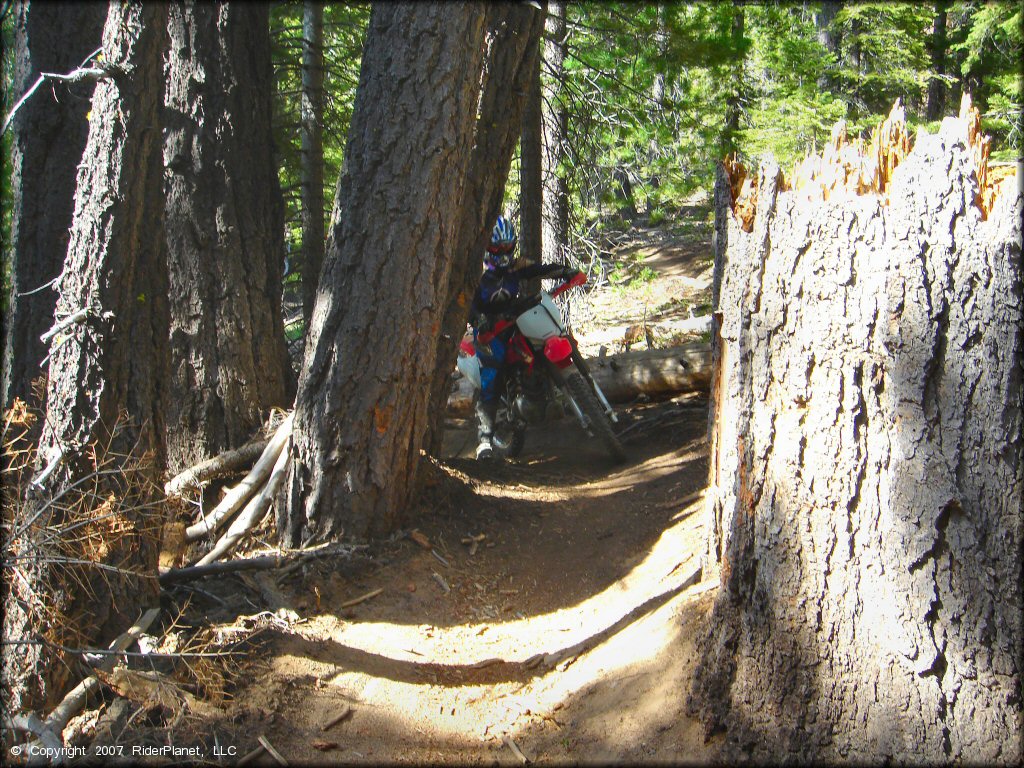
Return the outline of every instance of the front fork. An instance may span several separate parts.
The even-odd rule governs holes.
[[[581,425],[586,431],[590,432],[590,418],[586,416],[572,395],[562,372],[558,367],[548,361],[548,368],[551,378],[557,386],[563,397],[568,403]],[[600,390],[584,368],[580,375],[585,376],[598,395],[613,421],[617,421],[614,414]]]
[[[617,415],[601,389],[592,376],[582,356],[579,352],[574,338],[572,339],[573,347],[572,358],[577,368],[589,384],[597,396],[604,409],[606,414],[613,423],[618,423]]]

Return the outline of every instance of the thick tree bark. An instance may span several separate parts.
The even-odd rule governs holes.
[[[530,78],[523,113],[520,146],[520,207],[519,258],[525,263],[539,263],[542,258],[542,149],[541,64],[539,55],[535,58],[534,73]],[[539,281],[530,281],[538,283],[534,289],[539,288]]]
[[[565,60],[567,55],[566,9],[563,0],[551,0],[548,5],[548,14],[545,24],[542,71],[547,73],[542,89],[542,171],[543,183],[542,206],[542,263],[565,263],[568,255],[569,220],[569,189],[563,166],[567,153],[568,129],[568,112],[563,97]]]
[[[2,405],[7,408],[16,396],[31,403],[31,381],[45,372],[42,363],[48,347],[39,338],[53,323],[56,293],[47,285],[59,275],[66,254],[73,209],[75,179],[86,141],[88,124],[85,118],[93,85],[89,83],[71,86],[59,84],[36,93],[19,111],[12,125],[11,164],[12,213],[10,250],[11,258],[11,291],[4,326],[3,379]],[[19,1],[14,8],[14,69],[11,92],[16,98],[33,85],[41,72],[66,73],[78,67],[99,45],[107,7],[97,3],[67,5]]]
[[[305,0],[303,8],[301,135],[302,278],[303,298],[303,313],[307,331],[315,302],[318,280],[324,257],[325,239],[323,179],[324,173],[323,135],[324,95],[323,15],[323,5],[315,0]]]
[[[781,188],[779,167],[769,160],[761,168],[753,233],[743,232],[727,211],[715,234],[720,333],[716,341],[709,527],[710,564],[719,566],[721,584],[689,703],[711,731],[725,729],[724,757],[730,761],[883,762],[1018,764],[1021,759],[1022,545],[1022,356],[1021,195],[1003,195],[986,221],[976,204],[978,188],[964,121],[946,120],[939,136],[924,136],[892,177],[887,204],[876,194],[807,204]],[[720,175],[716,201],[728,194]]]
[[[337,203],[345,213],[333,222],[299,386],[285,504],[279,504],[278,529],[283,544],[293,546],[313,536],[339,537],[343,532],[358,538],[387,533],[398,525],[412,495],[420,453],[426,433],[431,384],[436,368],[439,334],[448,299],[450,274],[476,119],[485,30],[483,5],[381,4],[373,7]]]
[[[168,404],[168,464],[173,473],[242,444],[252,436],[271,406],[289,406],[294,388],[283,332],[281,302],[283,247],[283,205],[276,175],[271,130],[272,77],[267,4],[191,3],[171,5],[169,21],[170,48],[166,64],[167,90],[165,105],[166,224],[171,292],[172,397]]]
[[[97,84],[92,103],[88,138],[79,173],[66,267],[59,285],[57,316],[64,317],[86,308],[85,321],[70,326],[51,341],[46,423],[38,452],[44,464],[63,457],[44,487],[52,494],[72,489],[72,483],[95,469],[95,461],[125,472],[97,479],[93,493],[113,504],[117,515],[90,557],[121,569],[116,574],[92,568],[80,571],[88,586],[76,583],[59,561],[77,547],[91,547],[80,532],[57,542],[68,501],[47,506],[32,496],[21,512],[37,519],[13,521],[23,531],[11,545],[20,573],[12,582],[4,623],[4,639],[74,638],[85,647],[106,641],[136,618],[138,606],[156,595],[156,545],[149,487],[138,483],[157,481],[164,465],[164,384],[167,377],[168,287],[164,254],[159,111],[163,93],[162,54],[166,37],[166,5],[157,3],[133,4],[111,3],[103,35],[103,55],[113,77]],[[70,669],[44,645],[16,645],[4,647],[4,705],[15,709],[55,702]],[[142,470],[133,472],[129,454],[142,459]],[[88,549],[78,556],[89,561]]]
[[[440,456],[443,439],[445,406],[459,343],[465,332],[470,300],[482,269],[482,258],[493,223],[498,214],[516,141],[519,137],[526,92],[539,54],[539,42],[545,15],[525,3],[509,4],[494,3],[488,6],[487,28],[491,43],[484,70],[477,128],[465,190],[461,202],[457,236],[452,251],[454,258],[449,279],[445,311],[437,344],[437,364],[432,379],[429,435],[426,444],[431,455]]]

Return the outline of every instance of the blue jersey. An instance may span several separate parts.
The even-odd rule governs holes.
[[[474,316],[484,315],[493,316],[507,312],[513,301],[519,297],[522,281],[534,278],[557,277],[564,277],[568,274],[575,274],[575,271],[560,264],[529,264],[519,269],[498,271],[493,269],[488,269],[483,273],[473,298],[471,310]]]
[[[480,339],[477,329],[480,320],[487,318],[492,320],[503,314],[507,314],[520,293],[522,281],[534,278],[569,278],[577,271],[559,264],[529,264],[517,270],[505,270],[487,269],[482,275],[472,300],[471,314],[473,318],[475,347],[481,366],[481,401],[486,403],[494,400],[497,394],[496,389],[499,374],[504,365],[507,348],[505,341],[499,337],[491,335],[486,343]]]

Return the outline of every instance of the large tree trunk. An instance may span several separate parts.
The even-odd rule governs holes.
[[[57,314],[63,318],[87,310],[83,320],[64,329],[51,341],[46,423],[39,449],[41,461],[57,467],[43,484],[50,497],[74,490],[74,482],[94,472],[98,461],[110,472],[87,487],[112,507],[103,515],[98,545],[89,527],[63,537],[61,527],[72,513],[72,494],[51,505],[43,504],[48,495],[30,497],[19,512],[36,520],[14,519],[26,528],[11,545],[20,577],[13,579],[4,622],[4,639],[43,637],[81,647],[101,645],[130,624],[142,602],[156,596],[156,542],[152,506],[154,484],[163,472],[164,386],[167,376],[168,287],[164,254],[159,110],[164,90],[161,60],[166,38],[166,5],[156,3],[132,4],[111,3],[103,36],[104,61],[114,74],[95,87],[87,143],[79,171],[67,261],[59,287]],[[4,646],[4,704],[13,709],[52,703],[67,679],[69,668],[45,645]],[[70,556],[119,568],[115,573],[93,566],[78,572],[84,583],[75,580],[73,567],[61,559]],[[140,472],[131,469],[137,460],[143,462]]]
[[[323,137],[324,91],[323,14],[323,4],[314,0],[305,0],[303,7],[301,127],[302,284],[303,304],[303,316],[308,330],[314,306],[320,270],[323,262],[325,243],[323,178],[324,172]]]
[[[86,83],[72,86],[60,84],[45,87],[22,106],[12,125],[11,166],[12,209],[10,250],[11,260],[11,291],[4,326],[3,379],[2,405],[7,408],[16,396],[31,403],[31,381],[45,372],[42,365],[47,346],[39,338],[53,323],[56,294],[48,285],[59,275],[67,252],[68,232],[72,219],[75,179],[86,141],[88,124],[85,118],[93,85]],[[107,7],[98,3],[71,4],[33,3],[22,0],[15,5],[12,95],[19,96],[30,88],[42,72],[65,73],[77,68],[99,45]]]
[[[527,4],[495,4],[488,5],[487,27],[490,44],[483,76],[477,127],[467,180],[460,207],[460,214],[444,314],[437,343],[437,364],[432,378],[429,435],[426,444],[431,455],[440,457],[443,440],[445,407],[459,343],[465,333],[470,300],[482,270],[482,257],[500,206],[516,140],[519,138],[526,93],[535,70],[544,15]]]
[[[538,263],[542,260],[542,179],[543,175],[542,160],[543,150],[542,145],[541,64],[539,56],[535,58],[534,72],[531,76],[523,111],[520,147],[520,201],[519,257],[523,262]],[[534,290],[539,287],[539,281],[528,281],[535,284]]]
[[[567,54],[566,8],[564,0],[550,0],[546,19],[542,70],[548,76],[543,80],[541,105],[542,115],[542,171],[543,183],[542,206],[542,263],[566,263],[568,255],[569,215],[569,197],[568,182],[563,165],[566,159],[568,135],[568,111],[563,97],[565,61]]]
[[[245,442],[260,425],[268,407],[289,405],[294,389],[284,338],[281,311],[281,269],[283,258],[283,206],[278,185],[271,133],[271,71],[268,11],[266,4],[217,3],[172,4],[169,21],[170,47],[167,62],[165,162],[166,224],[171,292],[172,397],[168,404],[168,464],[173,473]]]
[[[722,587],[714,608],[689,704],[710,732],[724,728],[726,760],[935,764],[948,761],[1018,764],[1021,759],[1022,465],[1021,197],[1017,190],[998,198],[986,221],[964,121],[949,119],[938,136],[923,136],[892,177],[885,195],[845,196],[807,202],[780,184],[781,174],[772,160],[761,165],[753,232],[745,233],[728,212],[728,179],[719,175],[716,238],[717,325],[709,514],[709,566],[718,566]]]
[[[373,7],[337,203],[344,212],[333,224],[308,341],[296,405],[286,504],[279,504],[278,529],[283,543],[291,547],[312,536],[338,537],[344,532],[358,539],[394,530],[412,495],[420,452],[425,436],[441,324],[448,299],[449,280],[473,138],[484,44],[484,6],[475,5],[380,4]]]

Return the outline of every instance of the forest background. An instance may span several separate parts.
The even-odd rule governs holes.
[[[640,215],[650,226],[672,221],[689,199],[708,199],[716,162],[730,152],[749,162],[770,151],[785,169],[824,143],[837,119],[846,119],[849,135],[864,135],[885,116],[897,98],[905,105],[909,129],[935,132],[942,117],[956,109],[963,92],[969,92],[982,114],[984,131],[993,137],[991,163],[1015,161],[1022,149],[1020,57],[1024,38],[1019,7],[1014,2],[942,1],[922,3],[775,2],[771,3],[568,3],[565,8],[565,56],[562,71],[542,71],[548,110],[564,110],[567,122],[565,150],[557,168],[569,194],[568,250],[580,264],[591,265],[601,251],[600,234]],[[272,5],[271,26],[275,78],[274,134],[286,214],[286,284],[303,280],[300,123],[303,2],[283,2]],[[353,108],[370,3],[323,6],[324,101],[323,110],[323,201],[325,218],[330,215]],[[13,16],[6,1],[3,16],[3,106],[5,115],[20,94],[11,93]],[[8,309],[10,255],[10,174],[3,173],[3,313]],[[518,209],[520,157],[517,149],[505,193],[507,209]],[[9,157],[10,132],[4,132],[3,155]],[[289,330],[291,337],[301,334],[300,325]]]
[[[968,94],[981,111],[992,166],[1020,164],[1022,13],[1011,3],[565,3],[550,1],[541,49],[537,4],[431,6],[279,4],[111,4],[101,59],[90,53],[97,92],[89,102],[90,81],[37,89],[16,131],[3,131],[4,158],[18,158],[18,141],[41,156],[78,164],[74,224],[19,263],[20,199],[70,202],[54,172],[21,172],[16,159],[2,176],[4,325],[43,288],[59,282],[57,308],[28,312],[41,326],[9,337],[44,341],[71,327],[46,349],[10,355],[30,375],[35,361],[49,361],[46,430],[30,485],[53,496],[13,509],[17,562],[30,563],[32,583],[48,585],[53,539],[88,526],[89,534],[57,545],[99,542],[84,563],[122,557],[102,523],[109,518],[132,533],[117,540],[141,567],[83,610],[87,591],[58,583],[50,642],[55,649],[92,644],[108,617],[97,606],[128,612],[134,577],[150,578],[157,554],[145,514],[152,483],[249,438],[269,406],[296,408],[275,431],[276,459],[258,462],[271,478],[235,523],[259,520],[284,481],[287,509],[278,509],[277,530],[287,549],[344,533],[357,539],[392,532],[411,493],[421,446],[435,457],[455,337],[465,329],[465,300],[498,201],[522,223],[522,253],[527,259],[568,260],[590,272],[592,285],[615,280],[614,234],[649,226],[707,243],[713,226],[712,186],[719,160],[731,154],[751,167],[767,152],[786,170],[828,142],[838,121],[848,136],[863,137],[899,102],[913,131],[934,133]],[[90,467],[88,450],[109,437],[118,457],[152,448],[149,482],[124,490],[127,512],[93,515],[54,506],[88,468],[96,482],[147,474],[125,462],[118,471]],[[29,691],[47,668],[37,613],[27,609],[5,620],[5,639],[22,654],[8,665],[26,685],[17,708],[53,703],[69,679]],[[30,5],[5,3],[3,10],[5,115],[20,107],[34,61],[9,56],[28,35],[15,19]],[[32,121],[73,104],[80,112],[67,122],[90,133],[84,156],[44,143]],[[30,3],[49,17],[40,29],[86,45],[69,67],[96,45],[72,20],[90,6]],[[378,354],[372,338],[383,325],[433,331],[408,334],[402,353]],[[283,342],[301,340],[308,320],[309,338],[296,393]],[[323,82],[311,82],[308,58],[323,52]],[[201,561],[204,565],[231,547],[230,532]],[[206,518],[183,532],[193,540],[209,533]],[[44,278],[30,270],[43,256],[56,262]],[[163,210],[166,239],[148,236]],[[943,534],[953,507],[944,506],[934,526]],[[34,606],[31,584],[17,605]],[[208,311],[229,294],[223,315]],[[138,422],[120,429],[122,411]],[[223,500],[208,517],[226,514]]]

